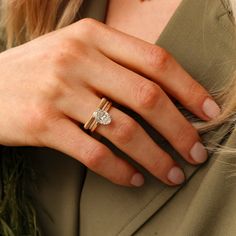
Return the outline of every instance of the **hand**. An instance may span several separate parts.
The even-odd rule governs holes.
[[[185,119],[168,97],[166,93],[170,94],[192,112],[204,120],[208,120],[218,115],[220,111],[218,107],[204,88],[195,81],[191,77],[164,49],[117,31],[101,23],[91,19],[83,19],[63,29],[47,34],[21,46],[8,50],[0,54],[0,69],[1,73],[0,86],[0,144],[10,146],[44,146],[56,149],[69,155],[78,160],[92,170],[118,184],[126,186],[139,186],[143,184],[142,175],[132,166],[117,156],[103,144],[84,132],[79,128],[78,123],[85,123],[98,106],[102,95],[138,113],[169,141],[172,146],[182,155],[185,160],[193,164],[203,163],[207,158],[207,154],[194,127]],[[109,112],[113,118],[112,123],[107,126],[99,125],[96,131],[108,139],[163,182],[170,185],[180,184],[184,179],[184,174],[172,158],[153,141],[139,124],[132,118],[113,106]]]

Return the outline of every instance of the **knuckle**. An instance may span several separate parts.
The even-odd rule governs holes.
[[[81,27],[86,27],[84,28],[92,27],[97,24],[97,21],[96,20],[92,18],[87,17],[85,18],[84,18],[78,21],[78,23],[80,26]]]
[[[149,58],[148,63],[151,67],[158,69],[156,70],[161,70],[161,71],[165,70],[167,66],[170,59],[170,54],[164,49],[160,47],[156,46],[152,46],[149,50],[148,57]]]
[[[132,170],[133,168],[127,163],[122,160],[121,161],[121,162],[116,164],[119,166],[116,170],[112,172],[107,176],[110,180],[112,183],[120,185],[130,185],[130,177],[132,176],[133,170]]]
[[[54,76],[64,77],[68,77],[68,72],[73,71],[74,69],[75,62],[79,63],[80,65],[83,64],[87,63],[89,59],[89,50],[87,46],[83,43],[79,41],[76,42],[74,39],[62,38],[64,39],[59,40],[59,42],[55,43],[54,48],[48,55],[44,56],[44,58],[46,57],[47,58],[47,62],[50,66],[49,68],[53,75]]]
[[[198,135],[196,130],[192,127],[191,126],[190,124],[186,124],[186,125],[180,128],[176,135],[174,140],[175,140],[176,145],[180,151],[180,152],[184,152],[183,153],[189,150],[189,147],[192,145],[193,141],[193,140],[197,140]]]
[[[139,85],[137,91],[136,89],[137,96],[136,94],[137,99],[137,103],[139,108],[149,109],[154,107],[158,101],[162,94],[160,87],[156,84],[150,81],[144,81]]]
[[[167,175],[170,165],[172,165],[173,162],[172,159],[167,153],[164,152],[158,155],[158,158],[155,159],[150,166],[149,164],[149,169],[152,174],[158,178],[165,179],[166,174]]]
[[[61,96],[62,92],[65,90],[65,86],[60,78],[61,77],[55,76],[48,76],[47,79],[45,79],[43,83],[39,85],[38,89],[41,98],[39,100],[41,99],[42,101],[46,99],[50,100],[50,101],[54,100],[60,96]]]
[[[80,20],[76,23],[76,24],[80,37],[85,37],[83,36],[90,37],[92,32],[93,34],[95,29],[96,30],[99,24],[95,19],[91,18],[84,18]]]
[[[120,185],[124,185],[129,182],[125,177],[124,174],[118,174],[116,175],[111,177],[110,180],[112,183]]]
[[[77,46],[76,48],[75,42],[72,41],[74,40],[66,39],[62,39],[55,45],[55,49],[53,50],[52,51],[50,57],[51,63],[58,68],[62,68],[66,66],[74,59],[75,51],[77,51]]]
[[[157,157],[157,159],[152,165],[150,168],[150,172],[154,174],[154,176],[159,177],[165,174],[164,172],[163,174],[164,170],[162,167],[164,163],[160,163],[160,161],[158,159]]]
[[[188,89],[187,90],[186,102],[186,106],[190,107],[194,105],[200,97],[204,96],[206,94],[202,92],[201,94],[200,90],[201,92],[200,85],[198,84],[194,81],[192,81],[192,82]],[[190,98],[192,99],[189,99]]]
[[[77,51],[78,44],[79,43],[74,40],[75,39],[68,38],[64,38],[66,39],[62,39],[59,43],[60,50],[59,51],[66,56],[67,55],[71,55],[74,51],[75,53],[75,49]]]
[[[166,170],[165,170],[166,168],[165,167],[167,163],[166,162],[167,158],[166,160],[166,154],[163,152],[159,152],[158,150],[158,158],[157,158],[150,163],[148,167],[153,174],[157,176],[162,176]]]
[[[133,140],[134,137],[136,132],[139,127],[138,123],[128,116],[124,116],[121,120],[120,118],[119,124],[113,131],[113,136],[116,141],[121,144],[126,144]]]
[[[86,162],[88,167],[94,170],[100,169],[99,168],[100,166],[103,158],[106,154],[107,156],[107,149],[103,146],[98,144],[94,144],[90,146],[83,155],[84,155],[85,161]]]
[[[187,137],[189,136],[186,136],[187,134],[185,127],[182,127],[177,133],[174,140],[175,140],[176,144],[181,151],[185,150],[186,148],[186,143],[188,138]]]

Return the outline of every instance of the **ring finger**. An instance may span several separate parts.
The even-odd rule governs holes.
[[[183,171],[179,168],[177,163],[153,141],[141,126],[129,116],[112,106],[109,111],[113,121],[108,125],[99,125],[96,129],[97,132],[109,140],[121,150],[126,153],[137,162],[145,168],[156,177],[167,184],[174,185],[182,183],[185,177]],[[74,92],[62,100],[59,105],[62,112],[73,119],[80,122],[85,123],[96,109],[101,99],[91,91],[87,90],[84,90],[79,93]],[[74,109],[75,107],[80,109]]]
[[[104,94],[120,104],[128,107],[138,113],[161,134],[167,139],[170,143],[184,158],[184,159],[193,164],[198,164],[204,162],[207,158],[207,153],[204,147],[200,142],[199,136],[196,130],[185,118],[178,110],[166,94],[156,83],[145,78],[138,74],[123,67],[100,54],[97,54],[97,61],[91,65],[93,68],[85,79],[85,81],[92,89],[97,90],[102,94]],[[105,74],[103,68],[107,69]]]

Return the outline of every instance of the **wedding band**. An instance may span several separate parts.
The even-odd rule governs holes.
[[[94,118],[91,123],[89,127],[91,131],[94,131],[98,124],[98,123],[95,117],[95,114],[98,110],[101,111],[99,110],[108,111],[107,108],[109,104],[109,103],[107,100],[102,107],[103,108],[98,108],[97,111],[96,110],[93,114],[93,118]]]
[[[84,129],[90,129],[92,133],[96,128],[97,128],[98,124],[106,125],[110,124],[112,119],[108,112],[112,104],[112,103],[105,98],[103,97],[100,102],[100,103],[97,108],[95,112],[94,111],[90,118],[84,125]]]
[[[101,124],[106,125],[110,124],[111,120],[111,116],[109,115],[107,111],[109,110],[112,104],[112,103],[108,101],[104,106],[103,109],[98,112],[102,112],[104,117],[102,118],[98,118],[96,119],[97,114],[98,110],[94,112],[95,114],[96,112],[94,121],[91,125],[90,128],[92,132],[97,128],[98,124]],[[102,121],[98,121],[98,119],[100,120]]]

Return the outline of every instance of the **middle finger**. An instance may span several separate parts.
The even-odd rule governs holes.
[[[100,124],[96,129],[97,132],[105,137],[109,140],[121,150],[126,153],[137,162],[145,168],[152,174],[167,184],[172,185],[181,184],[184,180],[184,172],[179,168],[177,163],[153,141],[139,124],[129,116],[113,106],[109,109],[109,113],[112,117],[112,123],[106,126]],[[95,95],[90,91],[85,91],[75,92],[69,96],[61,100],[60,109],[65,114],[75,120],[84,123],[86,122],[96,108],[96,104],[99,105],[100,98]],[[74,108],[79,106],[80,110],[74,109]],[[83,94],[83,96],[78,96],[78,94]],[[84,99],[86,99],[86,103],[85,105]]]
[[[185,118],[179,111],[162,89],[154,82],[145,78],[142,76],[128,69],[127,69],[107,58],[101,54],[96,56],[96,61],[91,65],[93,68],[84,79],[89,86],[122,105],[126,106],[138,113],[161,134],[167,139],[170,143],[184,158],[184,159],[193,164],[203,163],[207,158],[207,153],[203,145],[201,144],[199,136],[196,130]]]

